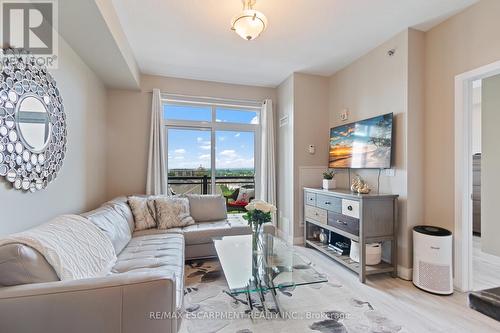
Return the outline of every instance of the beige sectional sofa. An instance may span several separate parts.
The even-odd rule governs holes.
[[[191,214],[196,223],[190,226],[165,230],[151,229],[134,231],[134,219],[126,198],[122,197],[107,202],[95,210],[82,214],[109,237],[118,258],[109,273],[103,277],[60,281],[53,268],[39,252],[23,244],[11,244],[0,246],[0,332],[49,332],[53,333],[80,332],[135,332],[162,333],[177,332],[183,307],[184,261],[188,259],[216,256],[212,241],[213,237],[232,235],[249,234],[251,230],[240,216],[227,216],[224,197],[216,196],[195,196],[189,197]],[[265,232],[274,232],[274,227],[270,225],[265,227]]]

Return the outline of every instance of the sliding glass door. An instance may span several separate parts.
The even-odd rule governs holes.
[[[231,197],[234,201],[241,199],[248,201],[251,198],[255,198],[255,139],[255,133],[247,131],[230,131],[222,130],[215,132],[215,165],[216,189],[222,193],[231,194],[238,189],[238,194]]]
[[[191,193],[200,194],[212,193],[211,174],[212,165],[211,164],[212,159],[211,138],[212,134],[210,129],[197,129],[189,128],[169,127],[167,130],[167,147],[168,151],[167,155],[168,181],[172,192],[176,194],[187,194]]]

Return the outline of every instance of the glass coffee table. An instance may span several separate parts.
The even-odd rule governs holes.
[[[278,290],[292,289],[298,286],[328,282],[325,275],[317,272],[312,266],[310,261],[296,253],[292,247],[280,239],[270,234],[260,234],[257,251],[252,249],[252,235],[227,236],[213,239],[214,243],[231,295],[245,294],[251,311],[254,310],[250,294],[256,293],[265,312],[269,312],[265,303],[265,294],[270,293],[278,314],[283,317],[277,295]]]

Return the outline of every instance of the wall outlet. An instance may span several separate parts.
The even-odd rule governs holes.
[[[340,113],[340,120],[345,121],[347,121],[349,116],[349,113],[347,108],[343,109]]]
[[[309,145],[308,148],[308,153],[312,155],[315,154],[315,149],[316,149],[315,145]]]
[[[391,168],[392,169],[386,169],[385,171],[385,175],[389,177],[394,177],[395,175],[395,170]]]

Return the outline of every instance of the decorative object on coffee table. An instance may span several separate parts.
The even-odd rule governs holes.
[[[45,188],[54,179],[61,168],[66,152],[67,133],[66,126],[66,119],[61,95],[54,79],[48,72],[46,67],[37,65],[34,57],[24,51],[16,49],[6,49],[0,56],[2,63],[0,75],[0,173],[15,189],[34,192]]]
[[[328,170],[323,173],[323,177],[322,188],[328,190],[337,188],[336,187],[336,180],[334,179],[335,173],[333,170]]]
[[[248,221],[248,225],[252,228],[252,247],[253,251],[257,251],[258,247],[259,235],[261,231],[261,227],[264,223],[271,222],[272,218],[272,213],[276,212],[276,207],[273,205],[261,200],[254,200],[244,207],[248,212],[242,217]]]

